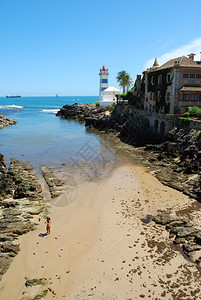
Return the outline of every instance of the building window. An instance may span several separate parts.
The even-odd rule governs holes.
[[[171,78],[171,74],[169,73],[168,72],[166,79],[167,83],[170,83]]]
[[[154,76],[152,76],[151,79],[151,84],[154,85]]]
[[[195,74],[190,74],[190,78],[195,78]]]
[[[161,87],[162,85],[162,75],[159,75],[158,78],[158,86]]]
[[[201,101],[201,93],[199,96],[199,100]]]
[[[188,78],[189,76],[189,74],[185,73],[184,75],[183,73],[183,78]]]
[[[183,101],[189,101],[190,99],[190,95],[188,94],[184,94],[183,97]]]
[[[102,79],[102,83],[108,83],[108,80],[106,79]]]
[[[201,78],[201,74],[196,74],[196,78],[200,78],[199,79]]]
[[[197,101],[198,99],[198,95],[196,94],[192,94],[191,97],[191,101]]]

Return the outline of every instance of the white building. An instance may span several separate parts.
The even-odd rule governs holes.
[[[100,74],[100,85],[99,96],[99,100],[100,106],[103,106],[110,105],[117,102],[116,94],[121,94],[121,91],[113,86],[109,86],[108,88],[108,77],[109,73],[107,68],[106,70],[104,65],[103,67],[100,71],[99,76]]]
[[[121,94],[121,91],[116,88],[113,86],[109,86],[108,88],[103,91],[103,94],[100,102],[100,106],[105,106],[109,104],[110,105],[117,102],[116,94]]]

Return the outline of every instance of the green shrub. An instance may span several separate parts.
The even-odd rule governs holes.
[[[110,111],[111,114],[115,112],[116,112],[117,106],[117,104],[116,103],[112,103],[110,106],[109,104],[105,106],[105,110],[108,111]]]
[[[127,92],[119,94],[116,94],[117,99],[118,99],[120,98],[124,100],[127,99]]]
[[[190,113],[189,112],[185,112],[183,115],[184,118],[188,118],[190,115]]]
[[[201,108],[197,107],[198,106],[194,106],[190,108],[189,108],[188,112],[190,116],[195,117],[201,117]]]
[[[110,111],[111,107],[110,106],[112,105],[107,104],[109,105],[107,105],[103,108],[105,108],[105,111]]]
[[[181,125],[184,129],[185,128],[189,127],[190,123],[190,119],[188,118],[184,118],[180,117],[179,120],[181,121]]]
[[[99,101],[97,101],[94,103],[96,107],[99,107],[100,104]]]

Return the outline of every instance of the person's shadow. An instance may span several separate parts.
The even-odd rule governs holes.
[[[48,233],[41,233],[40,232],[39,237],[43,237],[42,238],[48,235],[46,234]]]

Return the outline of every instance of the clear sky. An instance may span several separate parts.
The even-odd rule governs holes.
[[[116,80],[117,73],[122,70],[126,70],[133,79],[137,74],[141,74],[146,67],[152,65],[154,58],[157,57],[161,65],[165,60],[195,52],[200,61],[201,41],[201,0],[171,0],[167,1],[151,0],[138,1],[134,0],[21,0],[0,0],[0,96],[19,94],[23,96],[46,95],[98,95],[99,85],[99,70],[104,64],[109,70],[109,84],[118,87]]]

